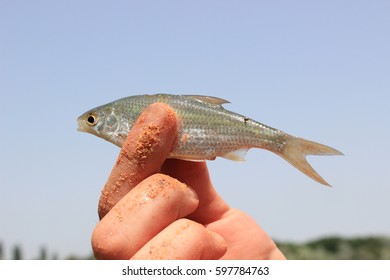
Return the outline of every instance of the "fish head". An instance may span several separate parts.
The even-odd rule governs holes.
[[[120,124],[118,119],[113,108],[105,107],[98,107],[93,109],[86,112],[80,116],[79,116],[77,120],[78,126],[77,130],[82,132],[86,132],[95,135],[108,141],[118,146],[122,145],[124,137],[118,133],[118,131]]]

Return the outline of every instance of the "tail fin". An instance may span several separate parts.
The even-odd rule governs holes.
[[[308,176],[314,180],[324,185],[330,186],[310,165],[307,161],[306,158],[307,155],[344,155],[337,150],[322,144],[288,135],[287,138],[286,144],[281,152],[277,154],[279,155],[295,167]]]

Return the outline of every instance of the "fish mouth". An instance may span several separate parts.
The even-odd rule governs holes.
[[[80,116],[77,120],[78,128],[77,126],[77,131],[84,132],[88,132],[88,131],[85,126],[85,124],[82,117],[84,116]]]

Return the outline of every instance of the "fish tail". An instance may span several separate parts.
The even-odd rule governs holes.
[[[289,135],[287,135],[286,143],[282,151],[276,153],[279,155],[295,167],[308,176],[314,180],[326,186],[330,186],[310,165],[307,161],[306,158],[307,155],[343,155],[340,151],[325,145],[304,139],[296,137]]]

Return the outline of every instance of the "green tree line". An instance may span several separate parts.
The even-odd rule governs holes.
[[[375,237],[353,238],[344,238],[335,236],[333,237],[327,237],[303,243],[275,242],[288,259],[303,260],[390,260],[390,237]]]
[[[0,260],[10,259],[11,260],[21,260],[25,259],[23,255],[23,251],[21,246],[19,245],[14,245],[10,250],[10,254],[8,258],[6,258],[4,247],[2,242],[0,242]],[[43,245],[39,250],[36,257],[31,259],[38,260],[55,260],[59,259],[57,254],[55,253],[49,254],[47,248]],[[89,255],[83,256],[70,255],[64,258],[64,259],[69,260],[83,260],[94,259],[93,255],[91,252]]]
[[[288,259],[299,260],[390,260],[390,237],[372,237],[350,238],[335,237],[327,237],[303,243],[283,242],[275,242]],[[58,255],[55,253],[49,254],[46,247],[42,246],[37,253],[37,257],[33,259],[41,260],[54,259],[58,259]],[[23,259],[23,252],[20,245],[15,245],[11,247],[9,259],[15,260],[19,260]],[[65,259],[73,260],[80,259],[78,260],[94,259],[93,255],[91,252],[89,255],[84,256],[68,255]],[[5,259],[6,258],[3,243],[0,241],[0,260]]]

